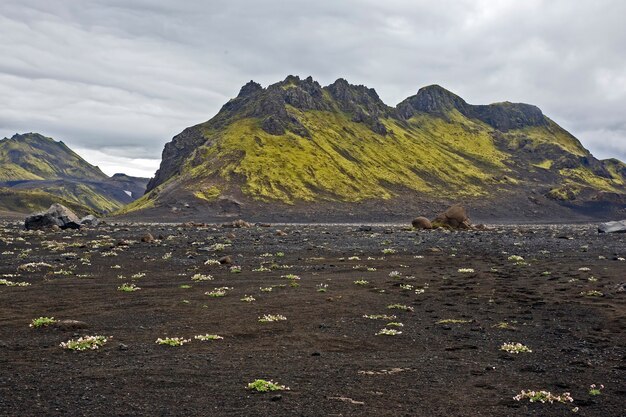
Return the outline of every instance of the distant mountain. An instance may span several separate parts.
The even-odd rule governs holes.
[[[251,81],[209,121],[186,129],[165,146],[161,166],[149,183],[147,195],[121,211],[126,214],[147,209],[202,216],[241,215],[290,219],[333,219],[370,217],[382,221],[436,210],[452,201],[463,201],[483,218],[541,219],[560,216],[606,216],[626,212],[626,166],[617,160],[601,161],[592,156],[577,139],[532,105],[506,102],[487,105],[472,105],[437,84],[423,88],[394,107],[384,105],[375,90],[340,79],[324,88],[310,77],[305,79],[290,76],[266,89]]]
[[[44,209],[55,201],[72,207],[79,212],[105,213],[117,210],[143,195],[148,180],[119,174],[109,177],[97,167],[88,163],[63,143],[36,133],[27,133],[0,140],[0,210],[28,212]]]

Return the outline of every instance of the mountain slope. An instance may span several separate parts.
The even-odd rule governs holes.
[[[527,207],[526,213],[550,212],[556,207],[585,210],[590,205],[599,206],[608,194],[618,206],[624,200],[626,175],[615,163],[596,160],[574,137],[548,118],[535,106],[509,102],[475,106],[439,86],[425,87],[393,108],[384,104],[373,89],[352,85],[342,79],[324,88],[312,80],[289,76],[283,81],[264,88],[251,81],[209,121],[186,129],[165,146],[161,167],[148,185],[148,195],[127,208],[125,212],[152,207],[161,207],[181,211],[184,207],[197,208],[198,213],[219,214],[234,212],[254,214],[258,209],[313,214],[320,211],[360,214],[374,211],[408,215],[414,208],[461,199],[479,205],[509,204],[510,208]]]
[[[60,201],[65,204],[70,204],[81,212],[101,213],[114,211],[131,202],[142,195],[148,179],[130,177],[119,174],[110,178],[98,168],[88,163],[63,143],[36,133],[29,133],[0,140],[0,185],[3,197],[0,201],[0,209],[15,211],[29,212],[42,209],[49,202]]]

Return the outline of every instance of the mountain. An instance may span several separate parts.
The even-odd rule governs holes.
[[[44,209],[54,202],[60,202],[82,213],[105,213],[117,210],[143,195],[148,180],[119,174],[109,177],[98,168],[87,162],[63,143],[36,133],[27,133],[0,140],[0,210],[30,212]]]
[[[463,201],[483,218],[536,219],[559,216],[609,215],[626,209],[625,165],[617,160],[601,161],[592,156],[577,139],[543,114],[537,106],[506,102],[487,105],[473,105],[436,84],[423,88],[393,108],[382,102],[375,90],[340,79],[324,88],[312,78],[289,77],[265,88],[251,81],[210,120],[186,129],[165,146],[160,168],[149,183],[147,195],[125,208],[122,214],[148,209],[202,216],[243,215],[260,218],[289,219],[321,219],[370,218],[384,221],[437,210],[448,202]]]

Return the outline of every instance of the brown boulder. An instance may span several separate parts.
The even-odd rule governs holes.
[[[155,240],[151,233],[147,233],[141,237],[141,242],[148,243],[150,243],[154,241]]]
[[[446,211],[440,214],[434,219],[432,223],[434,227],[443,227],[455,229],[467,229],[471,228],[471,223],[469,218],[466,213],[465,209],[461,204],[456,204],[447,209]]]
[[[224,265],[228,265],[233,263],[231,256],[224,256],[218,260],[220,264]]]
[[[420,217],[415,218],[412,222],[412,224],[413,228],[420,229],[432,229],[432,224],[430,220],[425,217],[420,216]]]

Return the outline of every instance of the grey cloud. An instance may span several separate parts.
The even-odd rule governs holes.
[[[533,103],[579,138],[596,156],[626,158],[626,54],[622,53],[626,38],[626,26],[622,24],[626,3],[618,0],[531,0],[527,1],[445,0],[437,2],[408,0],[284,1],[277,0],[257,1],[91,0],[77,1],[4,0],[0,16],[0,95],[5,100],[0,112],[0,136],[26,131],[39,131],[88,152],[108,173],[116,167],[116,158],[123,155],[131,165],[133,160],[147,176],[157,167],[163,144],[186,127],[209,119],[250,78],[266,85],[282,79],[288,74],[310,75],[325,85],[340,77],[375,88],[386,103],[394,105],[426,84],[438,83],[476,104],[507,100]]]

